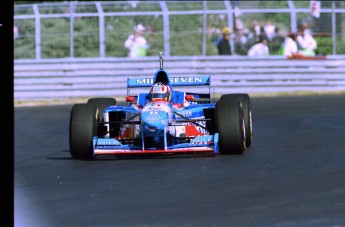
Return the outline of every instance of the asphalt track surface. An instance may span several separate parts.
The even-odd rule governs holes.
[[[254,140],[252,145],[242,156],[190,157],[180,156],[165,158],[106,159],[91,161],[72,160],[68,149],[68,127],[71,105],[28,107],[15,107],[15,199],[15,226],[19,227],[36,226],[222,226],[345,226],[345,95],[252,98]]]

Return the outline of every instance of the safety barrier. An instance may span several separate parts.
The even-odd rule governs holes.
[[[326,60],[288,60],[280,56],[272,56],[257,58],[251,58],[244,56],[212,56],[168,57],[164,58],[164,69],[172,76],[187,76],[210,75],[212,92],[217,94],[232,93],[257,93],[310,91],[314,92],[325,91],[345,91],[345,54],[335,56],[328,56]],[[36,100],[66,99],[70,98],[108,96],[114,97],[125,96],[127,92],[126,86],[127,78],[137,78],[152,77],[159,67],[159,62],[158,57],[146,57],[134,59],[119,58],[48,59],[38,60],[14,60],[14,97],[15,101]],[[197,91],[204,91],[202,88]]]

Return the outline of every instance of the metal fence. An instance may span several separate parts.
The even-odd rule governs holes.
[[[164,68],[173,77],[181,77],[207,75],[211,77],[211,86],[213,94],[244,93],[251,94],[255,93],[308,92],[333,92],[345,90],[345,55],[333,55],[324,60],[288,60],[282,56],[272,56],[251,58],[246,56],[178,56],[165,57]],[[47,100],[59,100],[72,98],[106,96],[119,98],[127,95],[127,78],[152,78],[159,65],[158,57],[157,57],[134,58],[130,59],[126,57],[98,58],[77,58],[73,60],[60,59],[28,60],[21,60],[14,65],[14,101]],[[209,88],[204,89],[199,87],[192,88],[188,86],[188,91],[205,93],[209,92]],[[146,88],[141,92],[148,92]],[[250,64],[247,63],[250,58]]]
[[[231,43],[233,55],[241,55],[236,43],[236,39],[240,31],[238,22],[242,22],[244,31],[250,31],[250,27],[253,20],[257,20],[263,28],[269,21],[279,30],[279,34],[283,36],[290,31],[296,31],[297,24],[302,20],[306,20],[310,22],[313,34],[317,39],[321,52],[330,55],[345,54],[345,1],[321,1],[320,17],[311,16],[310,1],[247,1],[239,0],[235,1],[108,1],[86,2],[73,1],[69,2],[56,2],[33,4],[14,4],[14,23],[16,27],[14,45],[14,59],[80,58],[91,57],[126,57],[128,53],[124,45],[126,39],[133,31],[133,27],[140,22],[146,27],[145,37],[150,45],[147,56],[156,56],[158,52],[164,51],[165,56],[205,56],[218,54],[214,43],[220,34],[220,30],[227,25],[232,31]]]

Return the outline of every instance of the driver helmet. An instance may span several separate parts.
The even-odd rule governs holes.
[[[159,83],[155,83],[151,88],[150,93],[150,101],[170,101],[171,95],[171,90],[169,86],[164,84],[160,82],[157,82]]]

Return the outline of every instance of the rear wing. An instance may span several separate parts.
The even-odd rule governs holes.
[[[185,95],[193,95],[197,99],[202,98],[210,102],[211,98],[211,76],[188,76],[184,77],[170,77],[169,84],[176,93],[182,93],[173,88],[180,87],[188,87],[186,93],[182,92]],[[136,90],[138,95],[133,95],[141,99],[146,99],[146,95],[148,94],[149,90],[147,88],[152,86],[154,82],[154,78],[128,78],[127,81],[127,96],[131,96],[131,89]]]
[[[211,77],[209,76],[188,76],[184,77],[170,77],[170,81],[169,84],[174,90],[174,87],[194,87],[196,88],[193,90],[197,90],[200,91],[200,89],[195,87],[197,87],[208,87],[207,91],[204,91],[210,93],[211,95]],[[145,88],[150,87],[153,85],[154,79],[152,78],[130,78],[128,79],[127,80],[127,96],[130,96],[130,90],[133,88]]]
[[[210,86],[211,82],[210,81],[210,76],[199,76],[191,77],[188,76],[184,77],[171,77],[170,80],[170,85],[174,87],[183,86]],[[127,88],[136,88],[151,87],[153,84],[154,79],[152,78],[136,78],[134,79],[128,79],[127,82]]]

